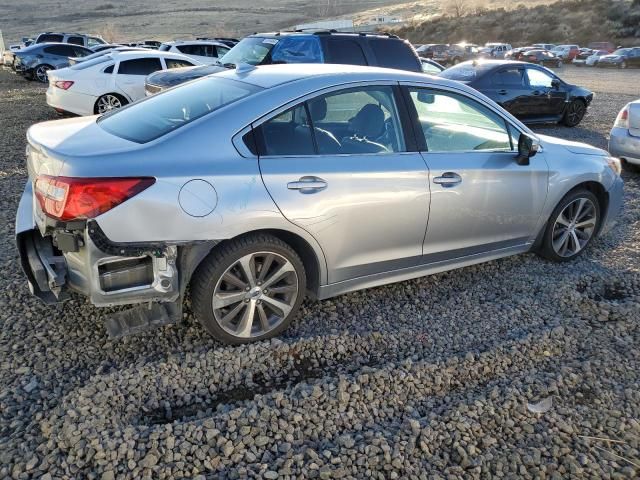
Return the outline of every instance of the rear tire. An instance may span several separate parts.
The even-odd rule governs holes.
[[[52,66],[45,64],[36,66],[33,70],[32,77],[41,83],[48,83],[48,79],[47,72],[53,69]]]
[[[601,218],[600,207],[597,197],[586,189],[579,189],[568,193],[558,204],[550,216],[540,247],[537,252],[540,256],[556,262],[564,262],[571,261],[582,253],[592,241],[600,225]]]
[[[574,127],[578,125],[583,119],[587,109],[586,103],[580,99],[575,99],[568,105],[563,118],[562,123],[568,127]]]
[[[108,112],[112,110],[120,108],[128,104],[128,101],[122,96],[118,94],[114,93],[108,93],[99,97],[96,102],[94,106],[94,114],[103,114]]]
[[[201,324],[216,339],[227,344],[240,344],[264,340],[278,335],[287,328],[299,310],[306,291],[306,275],[303,263],[297,253],[286,243],[271,235],[259,234],[230,241],[214,251],[200,264],[191,281],[192,302],[195,314]]]

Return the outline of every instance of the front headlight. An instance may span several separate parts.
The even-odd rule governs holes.
[[[606,157],[606,160],[608,165],[614,173],[618,176],[620,176],[622,169],[621,163],[619,159],[614,157]]]

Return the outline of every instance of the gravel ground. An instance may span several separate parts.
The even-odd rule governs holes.
[[[617,228],[593,244],[587,255],[569,264],[553,264],[529,254],[348,295],[319,303],[308,301],[284,338],[247,346],[224,347],[207,337],[188,310],[183,324],[116,341],[108,340],[100,319],[100,311],[78,298],[59,308],[46,308],[28,294],[13,244],[13,216],[25,181],[24,154],[26,129],[30,124],[55,117],[45,105],[43,88],[0,71],[0,236],[6,248],[1,252],[0,329],[0,478],[300,478],[486,478],[491,477],[556,478],[630,478],[640,474],[640,308],[640,176],[626,173],[625,209]],[[618,110],[639,91],[640,71],[608,72],[564,67],[561,74],[598,92],[586,119],[579,128],[545,127],[537,131],[605,147],[607,134]]]

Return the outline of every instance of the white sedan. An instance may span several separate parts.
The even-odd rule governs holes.
[[[163,43],[158,49],[161,51],[180,53],[201,62],[205,64],[213,64],[231,49],[222,42],[213,40],[180,40],[176,41]]]
[[[49,87],[46,94],[47,103],[60,113],[71,113],[79,115],[91,115],[104,113],[145,97],[144,85],[146,76],[156,71],[189,66],[201,65],[201,63],[183,55],[174,53],[147,50],[141,51],[111,52],[88,61],[77,64],[70,67],[49,72]]]

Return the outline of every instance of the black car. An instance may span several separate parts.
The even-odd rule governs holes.
[[[522,62],[512,61],[482,60],[465,62],[444,71],[439,76],[465,83],[486,95],[525,123],[541,123],[560,122],[570,127],[578,125],[584,116],[593,98],[593,93],[582,87],[566,83],[553,72],[542,66]]]
[[[600,67],[615,67],[619,68],[640,67],[640,47],[632,47],[630,48],[621,48],[608,55],[603,56],[599,58],[597,66]]]
[[[241,64],[260,65],[290,63],[324,63],[377,66],[418,72],[422,72],[422,64],[411,44],[394,35],[381,34],[348,33],[329,31],[305,32],[296,31],[258,34],[247,36],[218,60],[221,67],[234,68]],[[219,71],[219,67],[214,66],[210,68],[187,68],[153,73],[147,77],[145,86],[146,94],[153,94],[175,85]]]

